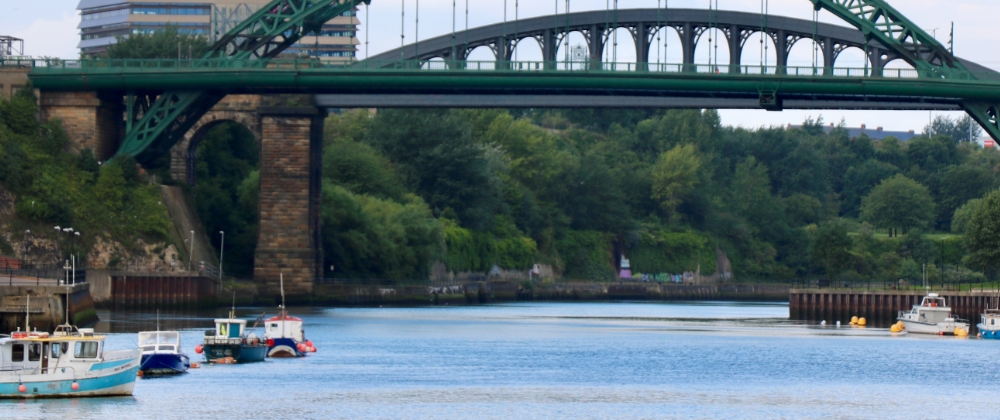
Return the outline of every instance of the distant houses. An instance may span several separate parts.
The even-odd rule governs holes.
[[[847,131],[850,139],[855,139],[859,137],[863,134],[874,140],[882,140],[889,137],[894,137],[902,142],[908,141],[918,136],[914,130],[904,131],[891,131],[885,130],[880,126],[874,129],[870,129],[863,123],[860,128],[843,127],[843,130]],[[826,134],[829,134],[838,128],[832,123],[828,126],[823,127]],[[786,130],[798,129],[804,126],[788,124]]]

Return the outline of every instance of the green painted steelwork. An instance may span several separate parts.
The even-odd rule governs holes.
[[[127,121],[127,135],[118,153],[136,156],[142,162],[166,152],[198,119],[228,93],[298,93],[555,94],[758,98],[763,109],[781,110],[783,98],[817,98],[836,101],[841,98],[864,101],[870,99],[957,104],[967,110],[995,139],[1000,140],[1000,73],[972,73],[942,45],[883,0],[811,0],[817,10],[826,9],[861,30],[867,38],[885,45],[893,54],[915,66],[913,70],[759,66],[742,66],[735,72],[729,66],[681,64],[590,63],[577,70],[573,64],[550,62],[387,61],[381,62],[364,61],[347,66],[331,67],[314,60],[281,60],[273,57],[331,18],[370,0],[275,0],[221,39],[204,58],[193,60],[123,60],[33,61],[30,76],[35,86],[44,90],[90,91],[97,90],[125,92],[130,119],[141,113],[142,119]]]
[[[243,63],[273,58],[311,32],[318,32],[325,22],[363,3],[368,4],[372,0],[273,0],[221,38],[199,62],[206,62],[232,60]],[[149,103],[148,107],[135,107],[130,99],[127,108],[130,112],[126,117],[128,130],[116,155],[132,155],[141,162],[151,161],[174,145],[197,121],[202,115],[218,103],[225,95],[207,87],[202,90],[178,90],[163,85],[149,91],[164,93],[156,95],[146,95],[140,102]],[[120,86],[118,90],[126,90],[129,97],[143,97],[136,90]]]
[[[985,80],[987,76],[943,79],[921,77],[921,70],[889,70],[874,78],[871,69],[833,68],[829,76],[817,73],[814,67],[742,66],[737,73],[715,73],[710,66],[665,65],[654,69],[667,71],[637,71],[634,63],[604,64],[604,69],[553,70],[543,62],[514,62],[499,66],[492,62],[464,62],[465,70],[448,70],[445,62],[441,69],[420,68],[423,63],[411,61],[361,63],[348,67],[323,66],[308,60],[273,60],[267,63],[219,61],[216,66],[188,66],[175,60],[133,60],[118,66],[104,66],[102,61],[83,61],[64,67],[37,67],[31,77],[36,86],[46,90],[97,90],[124,89],[140,91],[158,89],[198,91],[208,89],[222,93],[436,93],[587,92],[611,95],[625,92],[650,96],[666,96],[674,94],[733,95],[843,95],[933,99],[954,103],[962,99],[980,101],[1000,100],[1000,75],[994,73],[993,79]],[[688,72],[670,71],[682,68],[693,70]]]
[[[817,10],[825,9],[861,30],[868,39],[876,39],[897,55],[922,73],[922,77],[928,77],[965,80],[977,77],[956,59],[950,50],[883,0],[811,0]],[[958,103],[974,119],[978,122],[993,139],[1000,141],[1000,100],[963,100]]]

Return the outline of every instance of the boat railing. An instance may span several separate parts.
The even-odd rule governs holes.
[[[0,375],[10,376],[31,375],[58,373],[65,373],[67,370],[75,376],[75,368],[71,366],[66,366],[48,367],[42,368],[41,366],[28,368],[24,367],[16,367],[10,364],[0,365]]]
[[[242,338],[223,338],[207,336],[204,339],[204,344],[211,345],[238,345],[242,344]]]

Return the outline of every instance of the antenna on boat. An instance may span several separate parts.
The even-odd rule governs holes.
[[[235,315],[234,316],[235,310],[235,289],[233,292],[232,302],[232,306],[230,314],[230,319],[234,319]]]
[[[68,280],[69,280],[69,276],[68,272],[70,268],[69,266],[69,262],[67,261],[65,268],[67,272],[66,279],[67,280],[63,282],[66,286],[66,298],[65,319],[66,319],[65,323],[68,327],[70,325],[69,321],[70,303],[70,286]]]
[[[286,316],[285,295],[283,285],[283,273],[279,273],[280,285],[280,289],[282,300],[281,307],[281,315],[284,320]]]
[[[29,293],[27,294],[26,295],[26,325],[25,330],[26,332],[30,332],[30,293]]]
[[[159,309],[157,309],[156,314],[156,331],[158,332],[160,331],[159,324]]]

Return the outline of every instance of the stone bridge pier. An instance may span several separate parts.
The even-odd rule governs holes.
[[[316,279],[322,277],[323,257],[320,225],[321,179],[324,110],[312,105],[312,101],[296,97],[284,102],[281,96],[230,95],[203,116],[170,152],[172,178],[194,185],[195,181],[195,162],[198,143],[211,128],[228,120],[244,125],[254,134],[260,145],[260,175],[258,244],[255,256],[254,280],[260,285],[261,295],[277,297],[279,292],[279,278],[283,274],[285,291],[292,298],[310,296]],[[113,157],[124,136],[124,108],[120,96],[104,95],[92,92],[43,92],[40,99],[42,117],[61,119],[74,147],[78,149],[92,148],[98,160],[104,161]]]

